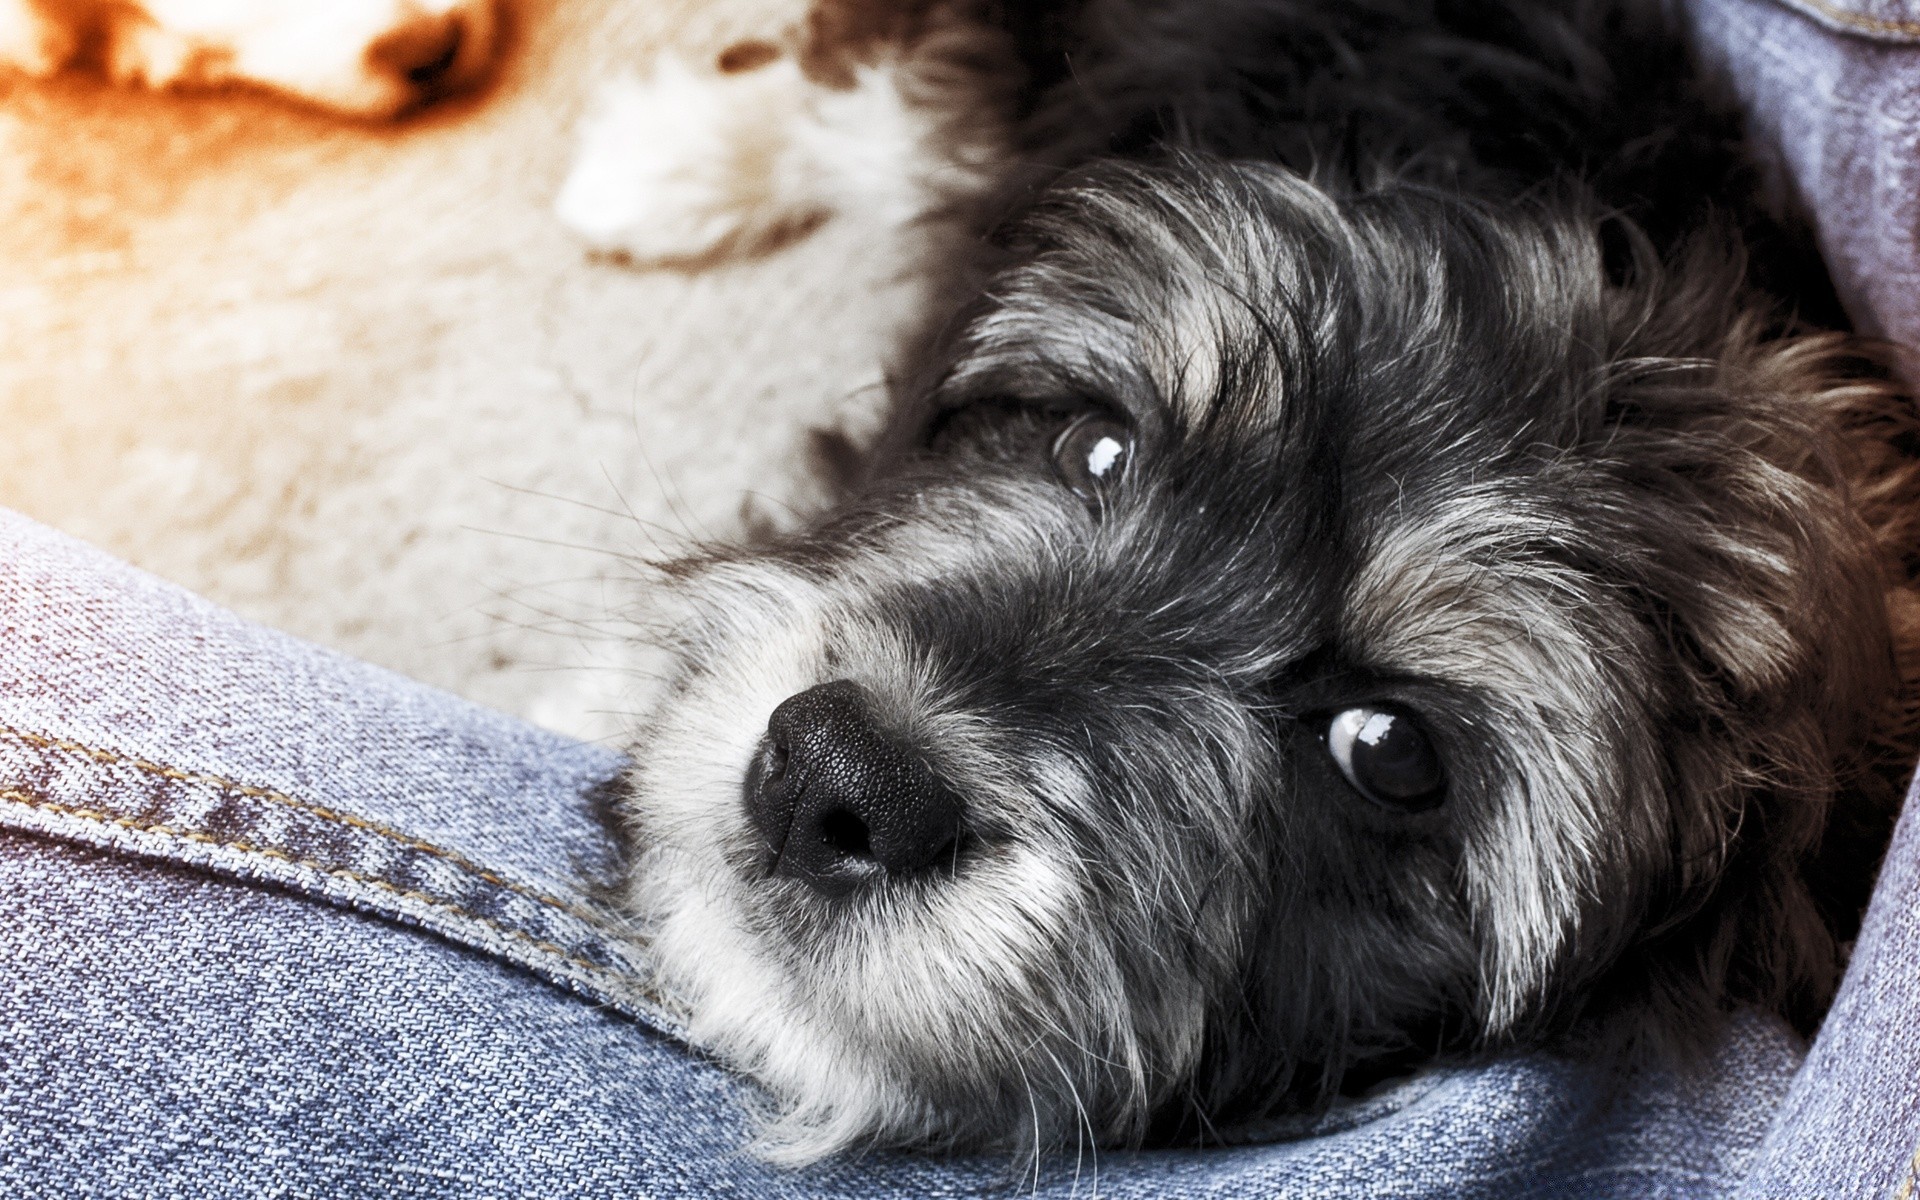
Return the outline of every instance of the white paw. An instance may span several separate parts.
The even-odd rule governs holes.
[[[682,262],[761,250],[836,214],[856,211],[885,226],[907,222],[924,213],[953,181],[953,161],[935,143],[940,117],[907,102],[892,64],[859,68],[852,89],[831,88],[808,80],[790,56],[742,73],[696,71],[672,57],[660,59],[649,80],[620,80],[605,87],[596,110],[581,124],[579,151],[555,204],[558,217],[596,249],[623,254],[640,263]]]
[[[389,116],[477,77],[489,62],[496,44],[495,0],[134,0],[77,0],[49,6],[34,0],[0,0],[0,63],[42,76],[69,64],[85,44],[96,44],[107,73],[117,82],[159,87],[250,83],[356,116]]]
[[[664,57],[646,82],[628,78],[604,86],[596,110],[582,123],[578,155],[556,201],[556,215],[597,249],[621,252],[646,262],[699,259],[725,249],[753,249],[824,215],[815,170],[795,149],[797,127],[808,122],[813,86],[787,58],[744,74],[696,73],[675,57]]]
[[[0,0],[0,68],[13,68],[34,75],[44,75],[55,71],[78,51],[78,38],[72,31],[43,13],[33,0]]]

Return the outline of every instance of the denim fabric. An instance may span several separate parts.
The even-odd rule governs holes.
[[[595,892],[616,865],[599,808],[619,760],[244,622],[16,516],[0,515],[0,1196],[397,1196],[402,1197],[1047,1195],[1271,1197],[1911,1197],[1920,1135],[1920,827],[1910,805],[1836,1009],[1805,1062],[1786,1032],[1745,1017],[1698,1072],[1661,1076],[1539,1055],[1425,1075],[1253,1144],[1217,1150],[1067,1157],[1020,1176],[1002,1162],[878,1154],[783,1174],[744,1155],[755,1091],[679,1043],[677,1017],[647,990],[644,955]],[[1815,212],[1844,297],[1864,326],[1920,342],[1920,0],[1678,0],[1706,56],[1734,79],[1791,187]]]
[[[1115,1196],[1682,1197],[1730,1195],[1766,1134],[1801,1056],[1788,1034],[1756,1018],[1742,1020],[1697,1075],[1639,1075],[1540,1055],[1422,1076],[1255,1146],[1061,1159],[1018,1177],[1003,1162],[880,1155],[782,1174],[743,1154],[754,1090],[676,1042],[673,1016],[648,995],[641,956],[593,894],[614,856],[595,809],[618,760],[235,618],[19,517],[0,517],[0,1181],[4,1195],[704,1196],[1091,1195]],[[1813,1116],[1840,1112],[1815,1080],[1797,1102]],[[1887,998],[1868,987],[1869,1016],[1896,1018]],[[1802,1162],[1786,1160],[1782,1194],[1794,1194]],[[1908,1149],[1871,1147],[1883,1167]]]
[[[1796,1078],[1742,1195],[1751,1197],[1824,1196],[1898,1197],[1911,1200],[1920,1184],[1920,971],[1920,808],[1912,799],[1888,856],[1845,983],[1800,1075]]]
[[[1851,317],[1864,330],[1920,348],[1920,0],[1675,0],[1688,21],[1700,57],[1732,86],[1748,113],[1751,131],[1774,158],[1781,187],[1814,220],[1824,256]]]

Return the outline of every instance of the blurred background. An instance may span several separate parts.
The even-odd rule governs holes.
[[[642,75],[666,52],[700,67],[743,40],[778,38],[805,17],[805,0],[546,0],[503,7],[478,85],[395,118],[349,114],[251,86],[135,87],[84,61],[44,74],[0,71],[0,412],[7,451],[0,501],[259,620],[565,732],[606,738],[637,702],[619,620],[646,586],[630,556],[661,554],[687,538],[720,537],[807,503],[816,485],[802,463],[812,427],[866,428],[877,412],[890,333],[914,304],[912,260],[927,229],[849,210],[772,250],[662,269],[590,250],[553,215],[583,117],[608,79]]]

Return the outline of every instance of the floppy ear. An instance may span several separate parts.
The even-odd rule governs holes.
[[[1896,688],[1891,702],[1876,714],[1859,767],[1896,794],[1888,797],[1896,806],[1914,771],[1916,747],[1920,747],[1920,407],[1909,390],[1897,382],[1893,368],[1900,365],[1911,378],[1920,361],[1900,360],[1900,350],[1833,335],[1799,342],[1794,352],[1775,355],[1774,366],[1782,370],[1801,370],[1803,357],[1823,360],[1838,368],[1839,377],[1808,397],[1838,432],[1840,464],[1854,513],[1865,528],[1874,550],[1890,633]]]
[[[1838,796],[1806,875],[1816,903],[1843,944],[1853,940],[1920,754],[1920,405],[1893,373],[1898,365],[1910,379],[1920,362],[1902,358],[1899,349],[1835,335],[1804,346],[1810,357],[1836,368],[1825,387],[1809,396],[1838,433],[1840,462],[1855,518],[1864,526],[1875,558],[1860,577],[1879,584],[1887,626],[1893,680],[1882,703],[1868,714],[1863,738],[1839,749]],[[1800,369],[1796,356],[1784,355],[1774,362],[1782,370]]]
[[[1920,518],[1920,468],[1898,445],[1920,447],[1911,402],[1845,335],[1771,336],[1757,315],[1717,320],[1717,345],[1686,344],[1691,315],[1728,302],[1682,290],[1632,328],[1616,356],[1607,423],[1617,468],[1654,511],[1634,522],[1646,531],[1639,588],[1672,649],[1674,710],[1663,733],[1670,792],[1671,866],[1633,972],[1670,1032],[1709,1029],[1714,1009],[1732,1001],[1758,1004],[1808,1029],[1828,1004],[1897,799],[1880,765],[1913,761],[1916,603],[1908,568],[1892,550]],[[1904,632],[1898,672],[1888,620],[1891,609]]]

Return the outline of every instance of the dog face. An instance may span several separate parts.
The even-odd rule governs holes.
[[[1683,291],[1646,269],[1613,281],[1583,215],[1501,214],[1411,188],[1340,199],[1285,171],[1188,160],[1175,169],[1112,168],[1060,188],[1031,221],[1022,259],[989,287],[900,453],[836,511],[766,547],[679,563],[678,676],[637,754],[635,902],[650,922],[666,984],[689,1004],[695,1036],[767,1083],[783,1106],[767,1149],[801,1160],[862,1140],[1021,1148],[1066,1139],[1131,1140],[1171,1112],[1218,1122],[1327,1094],[1355,1067],[1503,1043],[1572,1020],[1581,995],[1701,994],[1720,1004],[1750,950],[1787,989],[1828,987],[1832,953],[1796,873],[1833,782],[1829,745],[1880,686],[1886,634],[1872,561],[1823,458],[1816,348],[1763,350],[1704,264]]]

